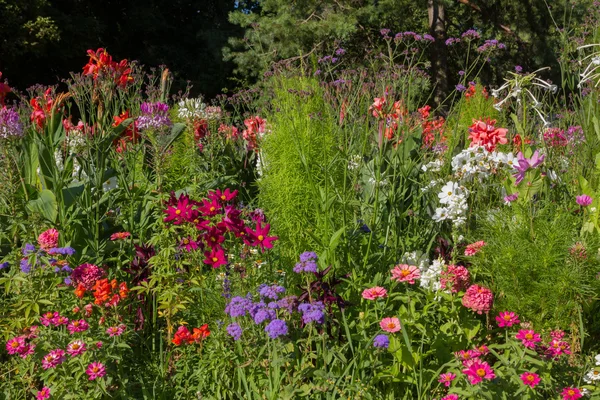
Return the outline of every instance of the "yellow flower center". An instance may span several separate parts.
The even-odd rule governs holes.
[[[189,244],[189,240],[186,238],[187,239],[183,239],[183,243],[185,244]]]
[[[181,214],[181,210],[177,209],[175,212],[176,215],[180,215]]]
[[[387,324],[387,328],[392,329],[394,329],[396,326],[394,322],[391,322]]]
[[[15,348],[19,347],[19,343],[16,341],[15,341],[11,343],[11,347]]]
[[[447,193],[448,196],[452,196],[452,192],[450,191],[448,192]]]
[[[410,271],[409,271],[405,269],[406,270],[402,270],[401,275],[404,277],[408,276],[410,273]]]
[[[511,320],[511,316],[507,314],[506,315],[505,314],[503,318],[505,321],[509,321]]]
[[[215,210],[215,208],[213,205],[212,208],[211,206],[209,210],[212,212],[216,211]]]
[[[224,195],[222,195],[221,198],[221,200],[224,200],[222,201],[226,200],[226,196]]]
[[[218,258],[217,257],[213,257],[212,260],[213,262],[217,262],[218,260]]]
[[[478,370],[477,368],[476,374],[481,377],[483,377],[487,374],[486,373],[485,369],[481,368],[479,368]]]
[[[575,395],[575,391],[573,389],[569,389],[567,393],[572,396]]]
[[[533,337],[534,336],[530,333],[526,333],[528,334],[525,334],[525,338],[531,340]]]
[[[96,373],[99,371],[99,368],[95,366],[92,368],[92,370],[95,374]]]
[[[75,343],[71,345],[72,349],[77,350],[81,347],[80,346],[78,343]]]
[[[259,235],[258,238],[259,241],[263,241],[264,240],[264,236],[263,235]]]
[[[534,377],[533,375],[529,375],[526,377],[527,381],[531,382],[534,381]]]

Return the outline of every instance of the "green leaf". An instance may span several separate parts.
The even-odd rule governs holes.
[[[55,223],[57,218],[58,210],[57,212],[58,207],[56,198],[53,192],[44,188],[39,194],[38,198],[34,200],[29,201],[27,206],[31,212],[35,212],[40,214],[50,222]]]

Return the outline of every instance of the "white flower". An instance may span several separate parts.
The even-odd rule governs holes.
[[[422,271],[429,268],[429,260],[427,256],[420,251],[415,251],[411,252],[407,252],[402,256],[401,263],[416,266]]]
[[[432,172],[439,172],[441,168],[443,165],[443,160],[436,160],[428,163],[422,166],[421,168],[425,173],[429,170]]]
[[[177,104],[179,105],[178,116],[183,119],[189,119],[200,118],[204,117],[204,112],[206,108],[206,104],[202,102],[202,98],[197,98],[195,99],[188,99],[182,100]]]
[[[600,366],[600,354],[599,354],[595,356],[595,362],[596,366]]]
[[[454,201],[455,197],[460,196],[463,192],[459,184],[452,181],[448,181],[442,188],[441,191],[438,195],[439,199],[442,204],[449,204]]]
[[[112,177],[107,180],[107,181],[103,183],[103,191],[105,192],[109,191],[118,187],[117,179],[116,177]]]
[[[428,289],[434,291],[438,291],[441,287],[439,277],[443,269],[444,261],[440,259],[438,259],[433,261],[433,262],[429,267],[425,266],[421,269],[421,273],[420,286]]]
[[[436,210],[434,216],[432,217],[435,222],[440,222],[449,218],[449,216],[448,209],[444,207],[440,208],[436,208]]]
[[[588,371],[588,373],[584,376],[583,380],[588,384],[596,381],[600,381],[600,369],[595,368]]]
[[[352,171],[358,169],[362,160],[362,157],[359,155],[353,155],[348,162],[348,169]]]
[[[591,213],[595,213],[597,211],[596,207],[591,207],[590,210]]]

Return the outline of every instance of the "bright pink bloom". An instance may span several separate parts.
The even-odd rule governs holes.
[[[20,353],[23,349],[25,345],[25,339],[21,336],[17,336],[19,337],[15,337],[8,340],[6,345],[6,349],[9,355]]]
[[[50,398],[50,390],[48,387],[44,387],[39,391],[37,392],[36,396],[36,400],[46,400]]]
[[[71,335],[77,332],[83,332],[89,329],[89,324],[83,319],[79,319],[81,320],[74,320],[69,323],[67,327],[67,331],[68,329]]]
[[[388,318],[383,318],[380,323],[380,326],[384,331],[392,333],[397,332],[401,329],[400,322],[398,318],[394,317],[386,317]]]
[[[391,280],[394,280],[400,282],[407,282],[410,284],[414,284],[416,279],[420,279],[420,270],[415,266],[404,264],[399,264],[394,267],[391,271],[392,276]]]
[[[177,199],[173,196],[172,200],[174,205],[169,205],[166,210],[162,211],[168,215],[163,219],[163,222],[170,222],[175,225],[179,225],[187,221],[191,222],[198,217],[198,211],[194,208],[196,203],[190,200],[188,196],[181,194],[179,198]]]
[[[181,240],[179,247],[184,249],[188,252],[190,252],[198,249],[199,248],[198,244],[199,243],[188,237],[186,237]]]
[[[512,326],[520,323],[520,321],[518,315],[513,312],[505,311],[504,312],[500,312],[498,316],[496,318],[497,324],[498,322],[498,327],[502,328],[507,327],[512,327]]]
[[[98,341],[97,343],[96,341],[96,348],[99,349],[103,347],[103,343],[102,341]]]
[[[44,326],[48,326],[51,324],[54,317],[59,315],[58,312],[46,312],[48,313],[44,313],[40,318],[40,323]]]
[[[238,192],[238,190],[230,191],[232,190],[228,188],[223,191],[219,189],[213,192],[212,191],[208,193],[208,197],[212,200],[215,200],[223,202],[228,202],[232,200],[237,196]]]
[[[475,349],[471,350],[477,354],[476,357],[481,357],[487,355],[489,352],[489,348],[485,345],[480,345],[480,346],[473,348]]]
[[[471,285],[467,290],[462,300],[462,305],[480,314],[489,312],[491,310],[493,302],[493,295],[491,291],[487,288],[477,285]]]
[[[535,331],[533,330],[528,330],[522,329],[515,335],[516,339],[521,340],[524,346],[531,349],[535,348],[536,344],[537,343],[541,341],[541,338],[539,334],[535,333]]]
[[[33,354],[36,347],[36,345],[32,343],[28,343],[30,344],[25,344],[19,351],[19,356],[24,359],[28,357],[29,355]]]
[[[576,203],[583,207],[586,207],[592,204],[593,200],[590,196],[586,195],[579,195],[581,196],[576,196]]]
[[[263,228],[260,221],[256,224],[256,231],[249,230],[248,232],[254,240],[252,244],[253,247],[259,246],[263,253],[267,248],[269,249],[273,247],[272,242],[279,239],[275,236],[268,236],[270,228],[270,224],[266,224]]]
[[[484,379],[490,380],[495,378],[495,375],[492,369],[487,362],[475,361],[467,368],[462,371],[467,377],[470,383],[474,385],[480,383]]]
[[[466,249],[465,250],[465,256],[472,256],[479,252],[481,248],[485,246],[487,244],[483,241],[477,241],[477,242],[467,245]]]
[[[570,345],[565,341],[558,339],[552,339],[549,343],[547,347],[545,347],[545,352],[548,356],[553,357],[557,357],[563,354],[571,354]]]
[[[384,113],[383,112],[383,107],[386,103],[386,101],[385,97],[380,97],[382,98],[374,98],[374,103],[370,106],[369,111],[371,111],[373,116],[377,118],[378,117],[382,117]]]
[[[88,374],[89,378],[89,380],[95,380],[95,379],[103,377],[106,373],[105,367],[102,363],[96,362],[92,362],[94,363],[89,364],[86,370],[86,374]]]
[[[469,273],[467,269],[463,266],[457,265],[449,265],[440,273],[440,279],[441,287],[445,289],[450,289],[451,293],[457,293],[463,290],[468,286],[469,282]]]
[[[470,146],[483,146],[487,151],[493,152],[498,144],[507,144],[508,142],[506,136],[507,132],[507,128],[497,128],[494,126],[497,120],[492,120],[488,118],[484,120],[473,120],[473,124],[469,128],[469,138],[471,142]]]
[[[376,286],[378,287],[375,287],[366,289],[362,292],[362,296],[364,299],[371,300],[375,300],[378,298],[383,298],[387,297],[387,292],[385,288]]]
[[[52,228],[45,231],[38,236],[38,243],[43,250],[48,250],[52,248],[58,247],[58,243],[59,233],[56,229]]]
[[[119,240],[123,240],[131,236],[131,233],[129,232],[119,232],[115,233],[110,236],[110,240],[113,241]]]
[[[68,354],[72,357],[74,357],[83,354],[86,350],[86,343],[81,340],[75,340],[67,345],[67,354]]]
[[[92,290],[96,281],[103,278],[106,273],[103,269],[95,265],[87,263],[85,263],[75,268],[71,274],[71,278],[76,286],[80,284],[87,290]]]
[[[61,349],[57,349],[50,352],[50,353],[43,357],[42,361],[42,365],[43,369],[54,368],[60,364],[65,361],[64,351]]]
[[[444,386],[449,387],[454,379],[456,378],[456,375],[452,373],[445,373],[440,375],[438,382],[443,384]]]
[[[524,384],[533,388],[538,385],[541,379],[540,379],[539,375],[536,374],[531,372],[525,372],[519,376]]]
[[[474,360],[478,360],[479,355],[480,357],[480,353],[479,351],[470,349],[471,350],[462,350],[455,352],[455,356],[464,363],[466,361]]]
[[[54,318],[53,318],[52,322],[55,326],[66,325],[69,321],[69,319],[67,317],[61,316],[60,315]]]
[[[583,395],[581,391],[577,388],[573,387],[565,387],[561,393],[562,397],[563,400],[576,400],[582,397],[583,397]]]
[[[442,400],[459,400],[459,396],[456,394],[450,394],[446,396],[442,398],[440,399]]]
[[[126,326],[122,324],[120,324],[120,325],[107,328],[106,332],[109,336],[110,337],[117,336],[121,336],[122,334],[125,330]]]
[[[227,259],[224,252],[222,248],[218,247],[210,251],[203,252],[206,258],[203,261],[205,264],[210,265],[214,268],[218,268],[219,266],[227,264]]]

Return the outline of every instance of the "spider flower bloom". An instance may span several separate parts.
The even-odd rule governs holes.
[[[85,372],[89,376],[89,380],[95,380],[95,379],[103,377],[106,373],[105,367],[102,363],[96,362],[92,362],[94,363],[89,364]]]
[[[467,290],[462,300],[462,305],[480,314],[489,312],[492,306],[493,302],[493,295],[490,289],[477,285],[471,285]]]
[[[113,241],[119,240],[123,240],[131,236],[131,233],[127,232],[119,232],[115,233],[110,236],[110,240]]]
[[[539,376],[539,375],[536,374],[531,372],[524,372],[524,373],[520,375],[520,378],[524,384],[533,388],[538,385],[541,380]]]
[[[519,331],[515,337],[516,339],[521,340],[524,346],[531,349],[535,348],[536,344],[536,343],[541,342],[541,338],[539,334],[535,333],[535,331],[533,330],[527,330],[523,329]]]
[[[388,348],[390,342],[388,336],[384,334],[380,334],[375,337],[373,341],[373,346],[377,348]]]
[[[385,331],[390,333],[394,333],[400,331],[401,328],[399,319],[395,317],[386,317],[388,318],[383,318],[380,322],[380,327]]]
[[[19,115],[16,111],[11,108],[2,107],[0,110],[0,139],[8,139],[15,138],[23,136],[23,126],[19,119]],[[0,86],[2,85],[0,82]]]
[[[72,357],[74,357],[83,354],[86,350],[86,343],[81,340],[75,340],[67,345],[67,354],[68,354]]]
[[[44,387],[39,391],[37,392],[36,396],[36,400],[46,400],[50,398],[50,390],[48,387]]]
[[[21,352],[25,346],[25,341],[24,337],[20,336],[19,337],[15,337],[8,340],[6,344],[6,349],[9,355],[11,355],[16,354]]]
[[[52,228],[45,231],[38,236],[38,244],[40,245],[41,249],[46,250],[57,247],[58,243],[59,233],[57,230]]]
[[[507,327],[512,327],[512,326],[520,323],[520,321],[518,315],[513,312],[505,311],[504,312],[500,312],[498,316],[496,318],[497,324],[498,322],[498,327],[502,328]]]
[[[459,291],[463,290],[468,286],[470,277],[468,270],[464,266],[456,265],[448,265],[446,269],[441,272],[440,277],[441,288],[449,289],[451,293],[458,293]]]
[[[390,279],[400,282],[407,282],[410,284],[414,284],[416,279],[420,279],[420,270],[415,266],[404,264],[400,264],[396,266],[391,270],[392,278]]]
[[[467,245],[466,249],[465,250],[465,256],[472,256],[478,253],[486,244],[484,241],[477,241],[477,242]]]
[[[586,207],[592,204],[593,199],[590,196],[586,195],[579,195],[581,196],[576,196],[576,203],[583,207]]]
[[[362,296],[364,299],[371,300],[375,300],[379,298],[383,298],[387,297],[387,292],[385,288],[376,286],[372,288],[366,289],[362,292]]]
[[[495,378],[494,372],[487,362],[476,360],[467,368],[462,371],[467,377],[470,383],[474,385],[479,383],[486,379],[490,380]]]
[[[438,380],[438,382],[443,384],[444,386],[449,387],[454,379],[456,378],[456,375],[452,373],[443,373],[445,374],[441,374]]]
[[[487,151],[491,152],[495,151],[497,144],[507,144],[508,142],[506,136],[507,132],[507,128],[497,128],[494,126],[497,120],[492,120],[488,118],[485,120],[473,120],[473,124],[469,128],[469,138],[471,141],[470,147],[479,146],[483,146]]]
[[[572,387],[565,387],[561,393],[561,395],[563,400],[576,400],[582,397],[583,397],[583,395],[579,388]]]
[[[60,364],[65,361],[64,352],[62,349],[57,349],[52,351],[48,354],[42,358],[42,368],[45,369],[54,368]]]
[[[146,103],[141,103],[141,116],[137,120],[139,130],[154,129],[156,130],[167,127],[171,127],[172,123],[168,115],[169,107],[168,105],[160,102],[152,103]]]

